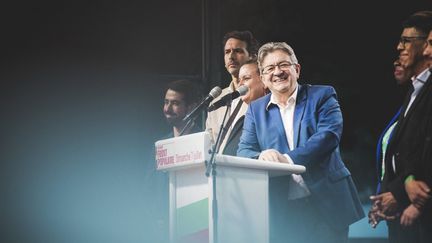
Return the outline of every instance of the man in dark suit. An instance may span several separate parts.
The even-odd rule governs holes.
[[[309,242],[320,243],[347,242],[349,225],[365,216],[363,211],[353,182],[350,173],[343,163],[339,151],[339,143],[342,132],[342,116],[335,91],[331,86],[323,86],[301,85],[297,83],[300,73],[300,66],[292,48],[284,42],[264,44],[260,49],[258,55],[258,61],[263,83],[270,89],[271,93],[251,103],[246,114],[238,151],[238,156],[253,158],[272,162],[300,164],[306,167],[306,172],[301,175],[296,175],[276,177],[270,180],[270,232],[271,242],[288,242],[304,243]]]
[[[401,109],[400,114],[384,155],[385,174],[382,184],[382,194],[370,198],[373,202],[378,204],[384,217],[388,217],[389,239],[390,243],[399,242],[430,242],[432,235],[432,209],[430,205],[430,185],[426,184],[431,175],[430,167],[431,159],[427,156],[430,152],[432,103],[432,84],[427,58],[423,55],[426,45],[427,35],[432,27],[432,11],[421,11],[412,15],[404,22],[402,34],[397,47],[400,54],[399,58],[403,67],[413,69],[412,86]]]
[[[428,129],[427,127],[425,138],[427,142],[424,147],[424,150],[421,161],[422,162],[417,171],[417,173],[423,174],[417,178],[420,180],[422,180],[427,184],[428,188],[432,188],[432,124],[432,119],[431,106],[429,102],[429,110],[428,114],[425,114],[428,121]],[[424,229],[421,230],[421,239],[432,239],[432,200],[430,196],[424,205],[423,212],[424,212],[420,220],[423,220]],[[429,72],[432,72],[432,30],[430,30],[427,40],[427,46],[423,53],[427,59],[429,63]],[[432,92],[431,89],[431,84],[432,80],[430,75],[428,82],[428,91],[424,91],[429,95],[429,100],[432,100],[430,97]],[[429,195],[431,195],[431,191],[429,189]],[[429,228],[426,227],[429,226]]]

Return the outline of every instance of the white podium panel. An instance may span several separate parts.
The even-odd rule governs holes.
[[[217,198],[218,218],[217,226],[218,236],[218,242],[268,242],[269,236],[269,224],[268,181],[268,175],[266,171],[254,169],[236,167],[220,166],[216,167],[217,178],[216,183],[217,183],[216,192]]]
[[[168,171],[170,180],[170,241],[177,243],[241,243],[260,242],[265,243],[269,242],[269,197],[268,193],[269,177],[302,173],[306,170],[303,166],[278,163],[224,155],[215,155],[215,176],[205,177],[206,163],[209,159],[210,140],[207,133],[203,132],[170,139],[156,141],[156,160],[158,170]]]
[[[209,202],[211,191],[209,185],[209,179],[205,175],[205,169],[203,165],[181,170],[175,170],[170,172],[170,194],[169,198],[170,212],[170,236],[171,242],[209,242],[209,225],[211,216],[209,210]]]

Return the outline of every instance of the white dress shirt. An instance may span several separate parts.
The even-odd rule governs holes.
[[[290,151],[294,149],[294,128],[293,130],[294,113],[298,88],[298,85],[292,95],[288,98],[287,102],[284,106],[277,102],[274,96],[271,94],[270,100],[267,106],[267,109],[270,104],[274,104],[278,106],[282,120]],[[302,198],[311,194],[305,183],[301,175],[292,174],[292,180],[290,180],[289,185],[288,199],[292,200]],[[293,160],[289,157],[288,153],[283,155],[287,158],[289,164],[295,164]]]
[[[410,101],[404,114],[405,117],[407,113],[415,99],[421,89],[422,88],[429,77],[430,76],[430,72],[429,69],[425,69],[424,71],[420,73],[417,77],[412,77],[412,82],[414,89],[413,93],[411,95]]]

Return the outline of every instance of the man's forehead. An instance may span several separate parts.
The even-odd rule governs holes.
[[[418,30],[414,27],[407,27],[409,28],[404,28],[402,32],[402,35],[412,34],[416,34],[417,35],[421,34],[421,31]]]
[[[291,57],[289,54],[282,50],[275,50],[271,52],[270,52],[266,55],[265,55],[263,59],[263,63],[267,62],[282,61],[292,61]],[[272,64],[274,64],[273,62]]]

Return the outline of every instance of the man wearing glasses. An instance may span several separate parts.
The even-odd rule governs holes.
[[[389,139],[382,157],[385,169],[381,190],[381,194],[371,197],[373,204],[377,206],[381,217],[387,220],[390,243],[401,242],[430,242],[432,237],[431,176],[431,160],[432,126],[431,122],[432,110],[432,86],[431,73],[429,69],[430,61],[423,54],[427,45],[426,38],[432,27],[432,11],[423,11],[412,14],[403,24],[403,31],[397,47],[401,64],[404,68],[412,71],[412,86],[406,97],[395,126]]]
[[[331,86],[300,85],[297,81],[300,75],[300,65],[292,48],[284,42],[277,42],[264,44],[258,51],[258,63],[264,85],[270,89],[271,93],[251,103],[246,114],[243,130],[237,155],[277,163],[291,163],[303,165],[307,168],[304,174],[270,178],[270,242],[322,243],[327,242],[348,242],[348,226],[365,216],[363,211],[353,182],[350,173],[343,163],[339,151],[339,143],[342,133],[342,116],[335,91]]]

